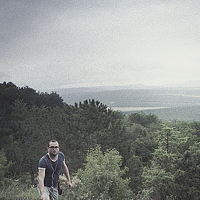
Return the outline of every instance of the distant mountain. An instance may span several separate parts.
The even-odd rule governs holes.
[[[82,92],[80,93],[87,92],[98,92],[114,90],[118,90],[133,89],[140,89],[155,88],[153,87],[149,87],[141,84],[137,84],[137,85],[118,86],[103,86],[89,87],[85,87],[69,88],[57,89],[56,92],[60,94],[73,93],[78,93]]]
[[[176,107],[192,105],[200,105],[200,89],[194,89],[188,88],[190,89],[180,88],[154,88],[132,89],[127,89],[123,88],[121,89],[115,88],[115,89],[108,87],[109,88],[103,87],[96,87],[92,88],[77,88],[58,90],[57,92],[64,100],[68,104],[74,105],[75,102],[79,103],[90,99],[94,99],[99,101],[105,104],[109,107]]]
[[[56,92],[62,95],[68,93],[66,94],[77,93],[94,92],[111,91],[118,90],[137,89],[176,89],[174,88],[181,90],[190,89],[194,90],[196,89],[200,89],[200,80],[195,80],[197,81],[191,81],[183,83],[177,84],[170,84],[162,86],[147,86],[143,84],[136,84],[121,86],[105,86],[87,87],[82,87],[70,88],[56,89]]]
[[[198,86],[198,82],[190,82],[180,85],[167,86],[163,87],[150,87],[143,85],[116,86],[110,87],[93,87],[71,88],[58,90],[56,91],[63,99],[67,104],[71,105],[91,99],[97,100],[106,105],[114,110],[118,110],[128,114],[142,111],[146,113],[155,113],[159,117],[164,120],[169,120],[178,119],[188,121],[195,120],[199,120],[200,118],[198,114],[200,110],[200,87]]]
[[[200,80],[192,80],[194,81],[183,82],[185,83],[173,84],[164,86],[164,87],[171,88],[179,88],[190,89],[194,90],[195,89],[200,89]]]

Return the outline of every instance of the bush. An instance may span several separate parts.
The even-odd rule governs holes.
[[[27,186],[18,181],[11,181],[10,179],[10,184],[9,186],[5,186],[0,188],[0,200],[38,200],[40,199],[36,188],[32,186],[31,187],[27,187]]]
[[[7,178],[5,178],[5,174],[7,173],[10,166],[11,166],[11,162],[8,163],[8,162],[3,149],[0,151],[0,187],[6,185],[10,184],[9,183],[9,179]]]
[[[77,177],[81,180],[77,184],[76,191],[79,195],[79,199],[113,199],[117,200],[126,199],[133,199],[133,195],[128,185],[130,181],[127,179],[123,179],[121,175],[124,175],[128,169],[120,169],[122,157],[119,154],[115,149],[107,151],[104,155],[99,146],[95,149],[92,149],[88,154],[86,159],[87,163],[84,170],[79,169],[77,173]]]

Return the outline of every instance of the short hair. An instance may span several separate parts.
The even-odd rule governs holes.
[[[57,140],[50,140],[48,144],[48,148],[50,143],[51,142],[57,142],[59,144]]]

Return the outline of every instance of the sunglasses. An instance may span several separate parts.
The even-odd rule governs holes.
[[[52,146],[48,148],[54,149],[55,148],[56,149],[60,147],[57,146]]]

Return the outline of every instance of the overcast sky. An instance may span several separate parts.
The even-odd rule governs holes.
[[[0,78],[0,82],[12,82],[19,87],[28,86],[36,90],[42,91],[60,88],[71,87],[128,85],[132,84],[161,85],[184,82],[200,79],[200,0],[61,0],[0,0]]]

